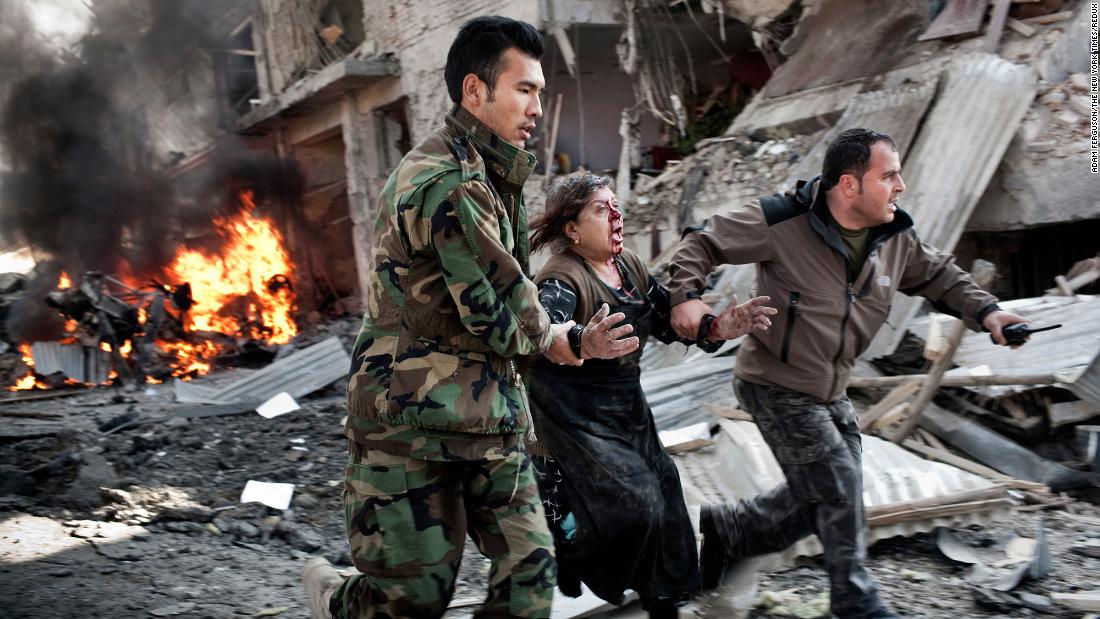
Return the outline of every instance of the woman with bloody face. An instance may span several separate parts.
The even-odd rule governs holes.
[[[635,353],[611,360],[588,358],[591,334],[578,325],[569,336],[575,354],[585,360],[582,366],[557,365],[540,358],[529,370],[529,394],[538,440],[534,460],[543,501],[556,544],[560,588],[568,595],[579,595],[581,581],[605,601],[620,603],[627,588],[638,592],[651,617],[676,617],[676,609],[700,586],[695,535],[689,520],[676,467],[659,442],[653,418],[640,385],[639,361],[646,338],[651,336],[665,342],[680,341],[714,351],[723,340],[735,338],[754,328],[766,329],[775,310],[763,305],[768,299],[761,296],[738,306],[735,301],[694,341],[680,340],[671,329],[668,290],[650,275],[640,257],[623,247],[623,218],[608,178],[581,171],[558,179],[548,192],[545,211],[532,225],[532,251],[549,246],[555,252],[535,278],[542,302],[553,323],[587,323],[592,314],[622,312],[642,344]]]

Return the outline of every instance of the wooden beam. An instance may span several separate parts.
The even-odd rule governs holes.
[[[907,439],[902,442],[902,446],[936,461],[945,463],[994,481],[1010,481],[1012,478],[991,468],[945,450],[921,444],[911,439]]]
[[[859,426],[861,431],[867,431],[877,420],[899,404],[902,404],[916,393],[920,389],[921,380],[910,377],[904,377],[908,380],[899,381],[896,387],[876,404],[859,418]]]
[[[1048,14],[1025,19],[1024,22],[1034,25],[1041,25],[1053,23],[1066,20],[1074,16],[1074,11],[1063,11],[1061,12]]]
[[[1008,14],[1012,0],[994,0],[989,25],[987,28],[983,46],[986,52],[995,53],[999,47]]]
[[[881,526],[917,520],[923,520],[993,510],[999,508],[1010,508],[1014,507],[1013,503],[1007,498],[974,501],[966,503],[959,503],[940,506],[915,509],[902,512],[886,514],[867,518],[867,526]]]
[[[949,337],[948,346],[943,355],[934,362],[922,387],[915,400],[909,408],[908,417],[902,421],[897,431],[888,437],[894,442],[899,442],[907,436],[917,425],[924,408],[929,403],[939,387],[944,374],[950,366],[955,353],[964,336],[968,330],[963,321],[960,320]],[[971,275],[974,282],[980,288],[987,288],[992,281],[995,274],[995,266],[987,261],[978,259],[974,261]]]
[[[1026,38],[1032,37],[1037,29],[1017,19],[1009,17],[1006,22],[1007,26],[1019,34]]]
[[[733,420],[754,422],[750,413],[733,407],[717,405],[703,402],[702,407],[715,416]]]
[[[989,487],[961,491],[950,494],[923,498],[870,507],[865,510],[868,518],[920,509],[963,503],[999,498],[1005,498],[1008,489],[1007,485],[999,483]]]
[[[671,445],[665,448],[665,451],[669,454],[673,455],[715,445],[715,441],[707,439],[693,439],[684,442]]]
[[[1055,373],[1038,374],[966,376],[944,376],[940,383],[940,387],[959,387],[1001,385],[1049,385],[1058,382]],[[919,383],[928,380],[928,374],[915,374],[879,377],[854,377],[849,380],[848,388],[893,388],[912,381]]]

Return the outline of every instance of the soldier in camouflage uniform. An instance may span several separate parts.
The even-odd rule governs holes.
[[[570,349],[567,333],[573,323],[551,326],[528,276],[527,223],[521,188],[537,162],[523,147],[542,112],[539,97],[544,81],[539,60],[543,51],[542,37],[531,25],[497,16],[467,21],[450,49],[445,76],[450,97],[456,104],[443,126],[406,156],[385,184],[377,224],[367,311],[355,345],[345,432],[350,440],[344,497],[346,522],[354,563],[360,573],[344,581],[324,559],[311,559],[303,574],[314,617],[441,617],[450,601],[467,531],[491,564],[488,597],[478,617],[548,617],[556,578],[553,549],[523,438],[530,426],[526,390],[520,374],[526,356],[540,354],[556,363],[581,364]],[[610,328],[624,316],[599,313],[584,329],[606,358],[628,354],[639,346],[628,325]]]

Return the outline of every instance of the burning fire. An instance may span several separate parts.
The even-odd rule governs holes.
[[[232,337],[237,341],[249,340],[272,344],[286,344],[299,332],[292,316],[295,306],[295,296],[287,277],[292,273],[291,262],[281,235],[271,220],[257,213],[252,191],[245,191],[239,195],[243,208],[236,216],[213,219],[225,242],[217,255],[187,248],[180,249],[164,274],[169,281],[190,284],[193,303],[186,313],[186,330],[191,333],[212,332]],[[198,337],[192,342],[173,340],[157,340],[156,345],[162,351],[174,356],[172,376],[188,377],[207,373],[221,349],[212,339]],[[21,390],[47,387],[35,379],[30,345],[20,345],[25,365],[33,369],[8,390]],[[79,324],[71,319],[66,321],[64,342],[75,342]],[[73,282],[67,273],[61,273],[57,289],[72,288]],[[138,307],[138,322],[144,326],[148,313],[146,307]],[[129,358],[131,346],[126,341],[117,353]],[[110,344],[102,343],[99,350],[111,352]],[[123,276],[129,285],[136,289],[131,277]],[[150,377],[146,382],[155,383],[160,381]]]
[[[188,314],[190,331],[208,331],[275,344],[286,344],[297,334],[297,327],[292,317],[295,297],[286,280],[292,266],[281,235],[270,220],[257,214],[252,191],[244,191],[240,196],[244,209],[234,218],[215,218],[214,222],[227,241],[218,256],[208,256],[197,250],[181,249],[167,272],[174,281],[190,283],[194,303]],[[204,374],[210,369],[210,360],[217,356],[217,346],[208,340],[196,344],[160,341],[161,348],[175,352],[179,362],[174,376]]]
[[[290,260],[283,246],[283,239],[270,220],[252,215],[255,207],[251,190],[240,194],[245,209],[234,219],[215,218],[214,222],[228,241],[219,256],[207,256],[196,250],[181,250],[168,270],[173,280],[191,283],[194,306],[190,312],[191,329],[248,337],[274,344],[286,344],[298,331],[291,315],[294,303],[294,295],[287,286],[279,285],[275,278],[291,273]],[[242,333],[238,317],[222,310],[243,302],[247,304],[248,332]]]

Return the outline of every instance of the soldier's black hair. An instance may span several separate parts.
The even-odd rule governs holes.
[[[828,190],[837,184],[842,175],[851,174],[859,180],[860,191],[862,191],[862,177],[869,168],[872,145],[883,140],[896,150],[897,146],[892,138],[886,134],[863,128],[853,128],[842,132],[829,144],[824,159],[821,178],[821,190]]]
[[[500,59],[506,50],[513,47],[541,61],[544,51],[543,37],[531,24],[500,16],[482,16],[470,20],[463,24],[448,53],[445,71],[445,81],[450,98],[456,104],[461,102],[463,78],[471,72],[489,86],[489,100],[492,100],[497,78],[502,70]]]

